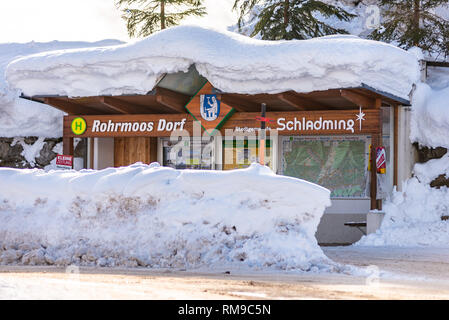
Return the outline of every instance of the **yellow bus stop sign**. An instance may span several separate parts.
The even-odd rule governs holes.
[[[72,132],[76,135],[81,135],[86,131],[87,127],[86,121],[83,118],[79,117],[73,120],[71,124],[71,128]]]

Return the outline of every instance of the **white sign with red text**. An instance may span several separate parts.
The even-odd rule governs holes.
[[[65,155],[57,155],[56,160],[56,164],[57,168],[64,169],[72,169],[73,167],[73,156]]]

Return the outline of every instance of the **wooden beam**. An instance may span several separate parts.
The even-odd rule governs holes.
[[[113,110],[122,114],[132,114],[141,113],[135,105],[129,103],[113,97],[99,97],[99,99],[100,103]]]
[[[380,98],[376,98],[375,101],[375,107],[376,109],[380,109],[382,106],[382,100]],[[381,124],[382,122],[382,117],[381,119]]]
[[[375,107],[375,99],[370,98],[366,96],[349,90],[343,89],[340,92],[341,97],[359,106],[366,108],[371,108]]]
[[[307,109],[307,107],[316,108],[322,108],[326,109],[331,108],[330,106],[320,103],[312,99],[305,94],[302,94],[291,91],[287,92],[283,93],[277,94],[277,96],[280,100],[297,109],[302,111]]]
[[[186,113],[185,105],[187,104],[191,97],[168,89],[157,87],[156,90],[156,98],[157,102],[163,105],[173,111],[175,111],[178,113]]]
[[[261,106],[257,103],[252,102],[247,100],[245,100],[236,96],[228,94],[222,94],[218,96],[219,100],[240,112],[256,112],[260,111]]]
[[[100,112],[99,112],[95,109],[87,107],[83,105],[78,104],[65,100],[68,98],[44,98],[44,102],[49,105],[58,109],[70,115],[97,115],[102,113]]]
[[[436,67],[448,67],[449,69],[449,62],[432,61],[426,61],[427,66]]]

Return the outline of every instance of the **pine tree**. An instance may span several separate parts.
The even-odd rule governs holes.
[[[250,36],[260,36],[263,40],[298,39],[303,39],[341,33],[348,33],[346,30],[335,28],[324,21],[329,18],[337,18],[338,20],[349,21],[356,16],[347,12],[342,8],[316,0],[235,0],[234,7],[239,13],[238,27],[241,32],[243,26],[249,22],[247,18],[255,15],[254,26]]]
[[[122,18],[126,21],[128,33],[130,37],[141,37],[146,36],[155,32],[178,24],[185,18],[191,16],[202,16],[207,13],[203,4],[203,0],[116,0],[116,7],[128,6],[121,10],[123,13]]]
[[[369,37],[373,39],[388,42],[395,42],[402,48],[407,49],[416,46],[431,54],[443,54],[446,58],[449,54],[449,21],[437,15],[437,7],[448,6],[449,0],[379,0],[379,4],[383,9],[383,21],[380,26],[371,33]]]

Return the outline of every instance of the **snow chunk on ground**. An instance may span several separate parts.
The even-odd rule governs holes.
[[[328,259],[318,245],[314,235],[325,208],[330,205],[330,191],[319,186],[294,178],[275,175],[269,168],[254,164],[248,169],[229,171],[211,171],[177,170],[156,165],[135,164],[131,166],[101,170],[59,171],[0,169],[0,249],[0,263],[119,266],[132,266],[184,268],[235,266],[309,271],[336,270],[340,267]]]
[[[444,176],[449,177],[449,153],[446,153],[442,158],[438,159],[434,159],[430,160],[425,163],[419,163],[415,164],[414,169],[414,173],[420,182],[426,184],[430,184],[434,180],[441,175],[446,175]]]
[[[426,183],[420,182],[417,177],[409,179],[405,184],[403,192],[394,192],[391,200],[385,204],[384,209],[386,214],[380,229],[375,233],[364,237],[355,245],[366,246],[390,246],[411,247],[418,246],[449,247],[449,221],[442,221],[441,217],[448,214],[449,210],[449,189],[445,187],[438,189],[432,188]]]
[[[198,71],[217,88],[225,92],[246,94],[277,93],[292,90],[299,92],[307,92],[337,88],[359,87],[363,84],[408,100],[413,85],[419,78],[419,66],[415,55],[385,43],[353,37],[328,37],[305,40],[281,41],[264,41],[250,38],[231,32],[219,31],[193,26],[177,26],[154,34],[140,41],[115,47],[83,49],[45,53],[22,58],[10,63],[7,69],[8,82],[28,96],[39,95],[86,96],[132,94],[145,94],[152,90],[164,73],[187,72],[190,65],[195,64]]]

